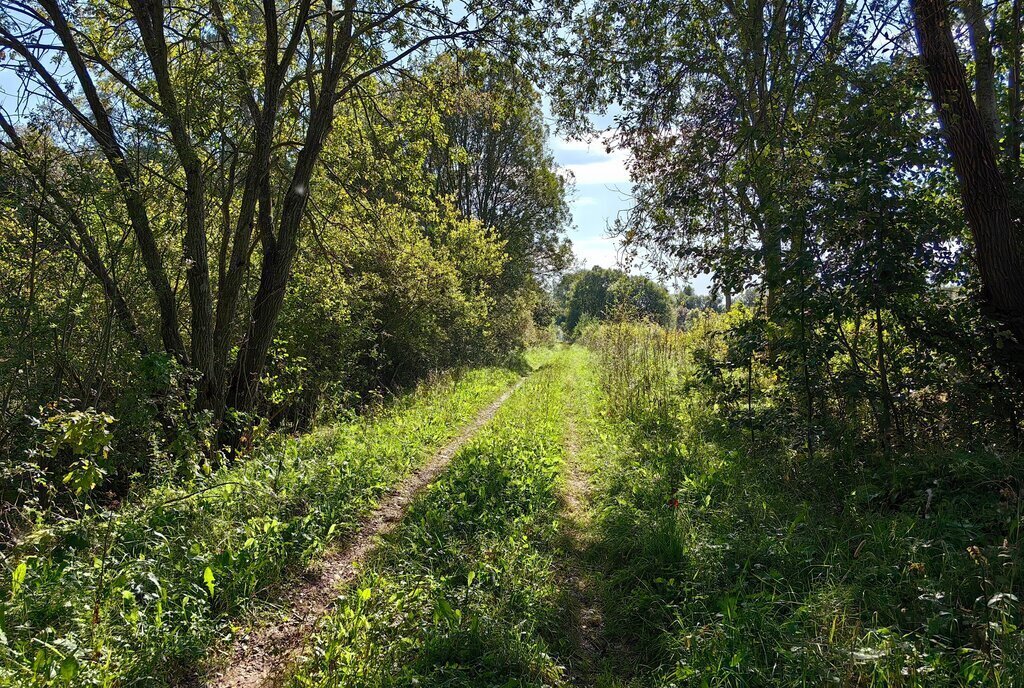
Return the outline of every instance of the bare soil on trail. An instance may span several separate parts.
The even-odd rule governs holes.
[[[403,517],[409,505],[418,493],[440,475],[460,449],[492,418],[504,403],[523,383],[522,379],[482,411],[458,435],[382,499],[376,510],[365,519],[358,530],[343,547],[330,551],[303,575],[301,584],[289,590],[280,601],[283,619],[275,624],[256,627],[236,641],[230,658],[219,673],[209,678],[208,685],[213,688],[265,688],[279,685],[286,677],[286,670],[298,657],[307,639],[338,596],[340,588],[355,578],[358,564],[375,550],[380,537],[392,531]]]
[[[604,623],[595,578],[597,573],[586,565],[586,553],[591,544],[587,536],[591,531],[591,511],[588,504],[592,487],[578,462],[579,440],[575,424],[571,417],[567,419],[565,483],[561,492],[566,520],[565,545],[568,556],[560,573],[570,597],[577,635],[575,639],[576,652],[567,668],[573,686],[594,686],[609,648],[604,633]]]

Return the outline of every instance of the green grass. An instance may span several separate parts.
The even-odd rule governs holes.
[[[686,351],[647,334],[631,344],[623,334],[610,355],[595,336],[597,353],[576,346],[529,352],[523,363],[537,370],[411,507],[403,523],[385,539],[324,621],[289,678],[290,688],[415,686],[460,688],[576,685],[574,670],[596,669],[587,679],[599,688],[667,688],[679,686],[1024,686],[1020,528],[1024,505],[1024,475],[1019,453],[936,449],[890,459],[820,446],[814,460],[802,459],[762,429],[756,442],[724,413],[687,367]],[[187,489],[158,491],[113,517],[108,540],[105,514],[65,528],[38,531],[7,563],[2,608],[4,679],[14,685],[153,685],[191,678],[211,646],[230,639],[232,619],[247,618],[330,540],[346,534],[382,493],[511,382],[513,374],[492,369],[416,394],[382,415],[322,432],[211,479],[231,485],[164,506]],[[572,569],[596,574],[608,653],[602,659],[580,655],[577,607],[564,573]],[[586,536],[569,546],[560,497],[569,444],[593,484]]]
[[[0,684],[18,686],[103,686],[166,685],[193,680],[211,647],[231,640],[232,623],[253,617],[281,585],[334,540],[349,534],[385,491],[438,448],[515,379],[514,372],[487,368],[423,387],[374,416],[342,424],[284,444],[236,467],[218,472],[204,482],[155,490],[116,512],[101,513],[59,526],[41,527],[28,534],[4,562],[0,607]]]
[[[612,396],[624,393],[610,381],[636,379],[636,375],[600,373],[582,377],[590,420],[583,424],[583,458],[596,474],[595,511],[599,514],[591,558],[603,567],[606,632],[617,653],[600,685],[637,687],[823,685],[877,686],[1024,685],[1020,538],[1022,474],[1020,455],[935,449],[895,459],[821,451],[814,461],[798,460],[766,444],[751,446],[742,428],[726,421],[711,401],[681,375],[672,404],[631,414],[606,414]]]
[[[573,366],[564,350],[537,357],[531,363],[544,366],[507,402],[492,423],[456,456],[449,470],[414,503],[400,528],[386,538],[366,566],[359,580],[340,601],[311,642],[304,661],[294,670],[291,688],[314,686],[433,686],[462,687],[563,685],[565,671],[557,656],[567,650],[566,599],[557,574],[560,503],[557,494],[564,453],[564,418]]]

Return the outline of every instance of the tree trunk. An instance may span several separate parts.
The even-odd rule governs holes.
[[[230,257],[220,289],[216,312],[216,341],[214,355],[220,377],[217,382],[220,400],[224,398],[228,357],[233,339],[231,335],[238,307],[239,299],[249,265],[253,224],[265,224],[264,212],[269,212],[269,182],[273,129],[277,114],[277,84],[267,84],[274,94],[267,97],[255,134],[255,144],[252,159],[246,173],[240,209],[233,236]],[[217,416],[223,412],[223,403],[217,403]],[[255,220],[257,205],[261,208],[259,218]],[[264,252],[264,271],[268,268]],[[260,290],[265,280],[261,274]]]
[[[995,150],[998,150],[1000,143],[1000,124],[996,102],[994,62],[989,28],[985,19],[985,13],[981,0],[962,0],[964,15],[967,21],[970,42],[975,64],[975,101],[987,133]]]
[[[293,260],[298,248],[299,231],[309,196],[309,185],[315,163],[329,131],[333,112],[333,107],[319,109],[311,123],[307,139],[308,144],[300,154],[289,190],[285,195],[277,240],[265,250],[259,287],[255,296],[248,331],[237,359],[227,402],[234,408],[245,411],[251,409],[256,397],[257,390],[282,307]]]
[[[164,17],[162,0],[129,0],[154,75],[163,115],[167,122],[174,150],[182,166],[185,178],[185,231],[183,250],[191,311],[191,364],[200,374],[198,406],[202,408],[210,408],[216,395],[215,389],[213,327],[213,310],[207,247],[205,178],[202,163],[189,135],[187,123],[170,75],[167,44],[164,35]]]
[[[264,367],[282,307],[293,260],[297,251],[300,230],[310,192],[310,184],[315,166],[325,144],[331,128],[340,81],[349,61],[355,0],[346,0],[335,45],[328,42],[321,92],[316,100],[301,150],[298,155],[290,184],[283,200],[277,238],[265,240],[260,282],[253,304],[246,336],[237,356],[227,397],[228,404],[235,409],[248,412],[253,407]]]
[[[229,392],[228,385],[233,383],[227,372],[229,354],[234,341],[233,334],[242,287],[249,269],[253,242],[252,235],[254,224],[261,233],[260,239],[267,245],[272,233],[270,175],[275,128],[281,105],[283,79],[288,73],[296,54],[297,47],[309,17],[311,0],[300,0],[291,35],[282,49],[273,1],[264,3],[264,14],[268,21],[263,54],[263,101],[257,104],[256,98],[247,92],[246,103],[254,123],[252,154],[243,175],[243,191],[231,243],[230,259],[223,263],[215,319],[214,369],[218,377],[215,382],[217,393],[215,414],[219,419],[223,414]],[[212,0],[211,7],[218,20],[218,31],[226,45],[231,46],[231,35],[227,28],[219,2]],[[249,81],[244,69],[239,74],[242,84]]]
[[[1019,234],[1019,219],[1013,215],[1007,186],[998,168],[996,152],[981,115],[971,96],[963,66],[959,60],[951,31],[949,12],[944,0],[911,0],[921,57],[926,70],[927,82],[936,105],[941,127],[951,151],[966,216],[975,244],[975,254],[982,285],[982,298],[986,310],[1012,334],[1016,341],[1003,347],[1008,359],[1024,372],[1024,255]]]

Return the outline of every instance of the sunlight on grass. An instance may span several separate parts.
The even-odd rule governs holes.
[[[563,354],[550,352],[533,358],[547,363],[501,409],[491,425],[458,454],[448,472],[414,503],[400,529],[388,537],[359,580],[326,621],[301,665],[294,671],[292,687],[349,685],[542,686],[561,684],[562,670],[552,653],[561,641],[562,595],[552,569],[558,552],[551,548],[558,528],[554,490],[562,461],[563,421],[567,369]]]

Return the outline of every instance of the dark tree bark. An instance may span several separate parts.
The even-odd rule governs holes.
[[[966,216],[975,244],[975,255],[981,280],[983,304],[993,317],[1012,333],[1017,342],[1003,348],[1019,370],[1024,369],[1024,256],[1020,236],[1020,220],[1013,215],[1007,184],[998,167],[996,151],[981,114],[971,95],[964,68],[959,59],[950,26],[950,15],[944,0],[911,0],[921,58],[925,68],[928,85],[937,108],[940,124],[952,154]]]
[[[264,232],[271,232],[270,208],[271,204],[270,175],[271,155],[286,73],[290,68],[310,16],[311,0],[302,0],[286,46],[281,50],[275,0],[264,0],[264,13],[268,22],[263,61],[264,98],[261,104],[248,93],[247,104],[255,124],[252,155],[243,176],[242,198],[232,238],[230,256],[221,285],[216,308],[214,357],[217,374],[218,402],[216,407],[218,416],[223,412],[227,383],[228,356],[233,342],[232,329],[235,324],[241,290],[250,265],[253,227],[257,226]],[[224,24],[219,4],[215,2],[213,6],[220,26]],[[230,46],[230,33],[225,28],[221,33],[222,39]]]
[[[259,286],[253,302],[247,333],[236,359],[227,400],[230,407],[244,411],[251,410],[256,398],[259,379],[262,374],[284,300],[294,258],[298,248],[299,232],[310,193],[309,185],[318,159],[330,132],[341,79],[348,66],[353,37],[354,0],[345,0],[341,18],[329,33],[325,54],[322,86],[313,106],[313,111],[288,189],[284,197],[277,236],[264,240],[264,253]]]

